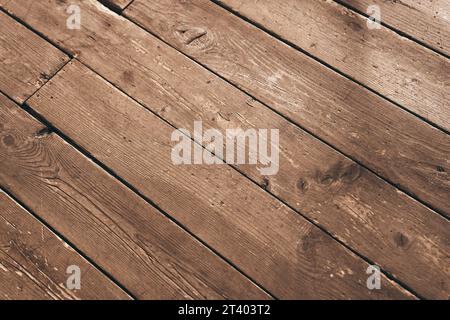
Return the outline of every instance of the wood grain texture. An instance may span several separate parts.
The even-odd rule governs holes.
[[[29,97],[53,75],[58,70],[68,61],[68,57],[63,53],[16,21],[2,12],[0,14],[0,90],[12,98],[20,104]]]
[[[49,230],[28,212],[2,191],[0,191],[0,299],[15,300],[30,299],[45,300],[57,300],[130,299],[130,297],[104,275],[77,253],[66,243]],[[69,290],[66,286],[66,281],[69,276],[66,272],[67,268],[73,265],[78,266],[81,271],[81,290]]]
[[[0,96],[0,163],[0,184],[13,194],[84,253],[121,283],[137,297],[143,299],[264,299],[268,296],[228,264],[140,198],[99,168],[56,135],[47,132],[43,126],[3,96]]]
[[[46,18],[43,11],[34,16],[29,15],[29,22],[52,37],[62,45],[78,54],[79,59],[109,78],[128,93],[136,97],[163,117],[178,127],[192,128],[193,121],[203,119],[205,126],[223,129],[228,127],[279,128],[283,131],[281,145],[284,146],[281,154],[282,172],[273,178],[264,179],[253,167],[240,167],[256,181],[281,197],[319,223],[330,227],[331,232],[360,252],[366,254],[403,280],[404,276],[418,288],[423,275],[417,276],[422,272],[407,268],[413,275],[408,277],[409,272],[402,272],[400,256],[407,256],[422,266],[429,265],[430,257],[418,255],[425,240],[419,240],[417,247],[407,250],[397,245],[394,239],[395,234],[404,234],[409,229],[396,222],[403,221],[404,211],[410,211],[420,221],[411,223],[412,232],[408,231],[408,235],[416,240],[423,231],[435,232],[423,223],[431,212],[377,179],[372,175],[296,128],[247,96],[162,44],[120,18],[115,19],[85,6],[84,11],[93,25],[86,26],[85,34],[77,34],[68,41],[59,41],[67,37],[57,27],[46,29],[39,19],[44,14],[44,20],[57,20]],[[111,35],[118,35],[105,40],[100,37],[94,40],[99,48],[89,47],[90,40],[84,39],[93,34],[96,26],[109,23]],[[437,267],[438,263],[431,268],[427,268],[428,281],[442,279],[446,274]],[[373,212],[369,227],[365,218],[354,219],[355,212],[368,207]],[[446,291],[445,287],[436,289],[420,289],[428,295],[438,296]],[[343,205],[336,208],[332,200],[330,190],[337,192],[341,198],[337,202]],[[438,246],[445,238],[439,228],[432,246]],[[383,191],[374,199],[369,188],[372,183]],[[380,239],[389,249],[389,255],[384,252],[373,238]],[[122,32],[131,28],[126,34],[127,41],[118,46],[111,45],[121,41]],[[107,60],[96,53],[103,50],[109,52]],[[439,226],[441,219],[433,215],[430,219]],[[386,219],[394,226],[391,230],[384,227]],[[310,184],[316,192],[304,192]],[[393,206],[398,207],[394,214],[388,214]],[[378,200],[385,197],[387,202],[379,204]],[[443,261],[440,255],[435,261]],[[115,53],[119,47],[123,51]],[[352,196],[362,200],[352,200]],[[58,12],[57,6],[52,12]],[[313,200],[309,205],[307,199]]]
[[[380,0],[339,0],[343,3],[362,12],[367,13],[367,8],[371,5],[377,5],[381,9],[382,21],[388,25],[412,37],[445,54],[450,54],[450,19],[449,15],[450,9],[450,2],[447,0],[429,0],[425,1],[411,0],[392,1]]]
[[[114,6],[119,9],[122,10],[128,6],[129,4],[133,2],[133,0],[103,0],[106,4],[110,4],[110,5]]]
[[[279,298],[409,298],[408,294],[397,285],[383,277],[384,290],[368,290],[366,286],[366,263],[351,253],[326,234],[275,199],[230,167],[225,165],[211,166],[207,165],[185,166],[171,164],[171,135],[174,129],[156,116],[124,95],[79,63],[71,63],[58,74],[51,83],[36,94],[30,102],[31,106],[98,159],[125,179],[204,241]]]
[[[450,213],[448,203],[450,196],[450,165],[447,160],[450,153],[450,139],[448,135],[424,123],[415,117],[310,59],[208,1],[191,1],[159,0],[151,2],[136,0],[123,14],[157,35],[178,49],[209,68],[316,135],[400,187],[447,215]],[[290,191],[295,190],[290,183]],[[137,83],[141,89],[143,84]]]
[[[332,66],[413,112],[445,129],[450,131],[450,60],[384,27],[372,30],[368,28],[366,18],[332,1],[327,0],[309,1],[288,0],[284,1],[262,0],[220,0],[220,2],[228,6],[233,10],[268,29]]]

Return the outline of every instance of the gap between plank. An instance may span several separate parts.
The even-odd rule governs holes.
[[[29,97],[22,105],[23,109],[39,121],[48,127],[55,133],[77,150],[140,197],[161,212],[165,216],[176,224],[214,253],[225,261],[250,280],[268,295],[275,299],[277,298],[254,280],[243,272],[237,266],[208,245],[202,240],[160,208],[151,200],[124,179],[118,175],[111,169],[102,163],[86,150],[81,147],[28,105],[27,102],[31,97]],[[350,247],[334,236],[330,232],[320,225],[315,222],[269,191],[250,178],[234,166],[227,164],[260,188],[298,214],[325,233],[338,243],[370,265],[376,264],[370,259],[364,256]],[[152,111],[104,77],[78,59],[74,57],[74,55],[53,42],[44,35],[36,31],[28,25],[19,19],[6,12],[10,16],[20,23],[25,25],[29,29],[43,38],[65,53],[70,57],[77,60],[94,73],[122,93],[149,112],[156,116],[176,130],[177,128],[160,116]],[[262,104],[298,127],[332,148],[375,174],[383,180],[396,187],[396,186],[378,175],[370,169],[361,164],[338,150],[333,146],[317,137],[313,134],[288,118],[282,115],[243,90],[238,88],[227,80],[222,77],[178,50],[174,48],[176,50],[194,62],[198,64]],[[387,271],[381,268],[382,272],[387,278],[396,283],[411,294],[420,299],[425,299],[407,285]],[[132,23],[151,34],[171,47],[173,47],[149,31],[127,18]],[[191,138],[193,142],[205,149],[203,146]],[[5,12],[4,8],[0,8],[1,11]],[[103,3],[109,10],[111,8]],[[410,196],[407,192],[404,192]]]
[[[268,34],[274,38],[304,54],[310,58],[330,69],[345,78],[351,81],[382,98],[393,104],[397,107],[411,114],[435,128],[449,135],[450,135],[450,131],[434,123],[420,115],[412,111],[398,103],[378,92],[343,72],[305,50],[293,43],[288,40],[286,40],[276,33],[266,28],[262,25],[256,22],[251,20],[243,15],[217,0],[209,0],[227,11]],[[126,13],[124,16],[126,17]]]
[[[99,2],[104,6],[106,7],[117,14],[120,14],[122,10],[119,6],[112,2],[111,1],[113,0],[96,0]],[[128,7],[129,3],[128,5],[125,7]],[[125,9],[124,7],[123,11]]]
[[[121,11],[121,13],[127,9],[130,5],[134,3],[135,0],[133,0],[125,6]],[[105,1],[103,0],[98,0],[101,1]]]
[[[119,6],[112,2],[111,1],[113,0],[96,0],[99,2],[104,6],[119,15],[131,5],[135,0],[131,0],[123,9]]]
[[[382,21],[378,22],[383,26],[399,35],[399,36],[403,37],[420,45],[444,57],[450,60],[450,56],[444,52],[434,48],[433,47],[418,39],[392,26]],[[350,10],[355,12],[364,17],[369,18],[369,15],[352,6],[345,3],[340,0],[333,0],[333,1],[346,8]]]
[[[66,243],[78,254],[83,258],[90,264],[99,272],[102,274],[135,301],[137,298],[124,286],[118,281],[109,273],[103,269],[99,266],[80,250],[71,242],[60,233],[51,226],[44,220],[21,201],[11,192],[7,188],[0,184],[0,191],[2,191],[6,194],[38,221],[54,234]]]
[[[137,297],[132,294],[128,289],[117,280],[109,273],[98,265],[85,254],[80,250],[70,241],[63,235],[50,225],[21,201],[11,192],[4,186],[0,185],[0,191],[2,191],[6,194],[16,202],[22,207],[30,214],[41,223],[48,229],[60,238],[72,248],[76,252],[87,261],[96,269],[118,287],[128,295],[132,300],[137,300]],[[72,59],[72,58],[67,61],[50,76],[45,83],[41,86],[31,95],[24,101],[21,107],[25,105],[26,101],[36,94],[39,90],[68,64]],[[14,100],[2,91],[0,89],[0,92],[7,97],[16,104],[17,104]],[[51,128],[47,127],[51,130]]]
[[[21,19],[9,12],[7,10],[0,6],[0,11],[8,16],[25,27],[30,31],[37,35],[64,53],[71,59],[73,59],[74,55],[68,51],[63,48],[59,45],[50,39],[41,32],[32,28],[30,25]],[[4,93],[0,90],[2,93],[13,101],[16,101]],[[33,95],[37,92],[40,88],[33,93]],[[31,96],[26,99],[28,100]],[[70,60],[66,63],[70,62]]]

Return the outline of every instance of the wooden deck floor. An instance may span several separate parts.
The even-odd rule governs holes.
[[[446,0],[413,1],[355,0],[328,1],[316,0],[104,0],[0,0],[0,299],[450,299],[450,2]],[[199,120],[204,128],[225,134],[227,129],[279,130],[279,167],[276,174],[265,174],[257,164],[236,164],[216,151],[208,156],[219,164],[175,164],[172,158],[176,128],[193,132]],[[380,267],[380,289],[368,286],[370,265]],[[67,287],[73,266],[81,270],[81,288]],[[367,10],[381,9],[381,24],[368,23]],[[206,140],[193,134],[194,150],[211,149]],[[80,28],[68,27],[80,17]]]

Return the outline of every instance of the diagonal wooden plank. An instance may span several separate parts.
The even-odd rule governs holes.
[[[150,2],[137,0],[125,12],[126,16],[154,33],[176,48],[212,70],[316,135],[411,194],[447,215],[449,211],[447,200],[450,196],[450,169],[447,159],[450,152],[450,137],[404,111],[324,67],[245,22],[208,1],[186,1],[158,0]],[[291,176],[290,191],[295,192],[295,180],[302,177]]]
[[[101,0],[99,1],[107,5],[112,6],[119,9],[119,10],[123,10],[124,9],[134,1],[132,0]]]
[[[2,191],[0,189],[0,296],[1,300],[46,299],[68,300],[115,299],[131,299],[128,295],[104,275],[77,253],[66,243],[49,230],[28,212]],[[71,266],[80,267],[81,275],[80,289],[68,290],[66,283],[68,278],[67,269]]]
[[[116,279],[138,298],[147,299],[265,299],[267,295],[236,270],[160,213],[57,136],[46,131],[44,127],[4,96],[0,96],[0,185],[14,195],[103,269]]]
[[[450,60],[414,42],[403,37],[383,26],[379,29],[369,29],[366,18],[332,1],[307,1],[289,0],[285,1],[261,0],[217,0],[219,2],[299,47],[363,84],[420,116],[448,131],[450,130],[450,78]]]
[[[223,130],[228,127],[257,128],[277,128],[282,129],[280,162],[282,166],[278,175],[271,177],[262,177],[252,166],[239,168],[259,183],[325,227],[342,240],[394,273],[402,280],[418,288],[426,296],[442,296],[446,289],[426,285],[431,282],[436,283],[447,278],[447,272],[440,267],[445,249],[445,229],[447,225],[441,218],[384,183],[368,172],[288,123],[245,95],[166,47],[119,17],[99,13],[95,7],[90,7],[84,2],[82,10],[92,24],[87,25],[68,42],[59,40],[68,38],[62,29],[54,26],[48,29],[41,19],[44,8],[38,8],[35,15],[28,15],[28,22],[47,34],[70,50],[76,51],[80,59],[112,80],[128,93],[135,96],[163,117],[177,126],[192,129],[193,121],[202,119],[205,125]],[[97,38],[94,43],[100,46],[90,48],[90,39],[97,25],[109,24],[111,32],[107,40]],[[433,246],[439,253],[432,256],[422,254],[430,241],[421,237],[422,234],[433,234]],[[413,240],[414,246],[399,246],[396,240],[405,236]],[[129,29],[122,45],[111,47],[109,43],[118,43],[122,37],[122,32]],[[421,267],[405,267],[404,261],[410,259]],[[433,262],[432,272],[423,277],[423,268],[429,269],[430,261]],[[107,60],[97,53],[103,50],[108,53]],[[53,20],[64,19],[64,15],[55,14]],[[64,11],[55,7],[51,12],[55,13]],[[412,216],[405,220],[405,212]],[[19,5],[14,12],[21,12]],[[379,191],[375,195],[371,188]],[[424,223],[430,219],[431,225]]]
[[[62,52],[13,19],[0,11],[0,86],[3,92],[13,98],[16,102],[21,103],[29,97],[70,59]]]
[[[381,11],[381,18],[382,22],[412,37],[445,54],[450,55],[450,21],[448,14],[450,11],[450,2],[447,0],[433,0],[425,1],[409,0],[395,1],[373,0],[339,0],[338,2],[345,4],[363,13],[373,13],[369,10],[369,6],[378,6]]]
[[[172,216],[251,277],[279,298],[408,298],[407,294],[395,284],[383,278],[384,289],[370,291],[366,286],[366,263],[351,253],[325,233],[273,198],[229,166],[223,165],[173,165],[171,159],[171,136],[174,129],[156,116],[121,93],[87,68],[77,63],[71,63],[58,74],[51,83],[30,100],[30,106],[50,121],[82,147],[134,186]]]

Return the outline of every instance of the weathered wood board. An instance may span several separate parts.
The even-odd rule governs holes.
[[[69,245],[58,237],[1,190],[0,192],[0,300],[29,300],[33,299],[44,300],[53,300],[130,299],[128,295],[103,274],[72,249]],[[80,280],[80,289],[71,289],[66,285],[72,272],[69,266],[76,266],[81,270]]]
[[[404,37],[383,26],[378,29],[370,29],[366,18],[332,1],[321,0],[317,1],[308,1],[288,0],[284,1],[262,0],[221,0],[219,1],[245,17],[261,25],[349,76],[424,118],[446,130],[450,131],[450,60]]]
[[[105,4],[111,5],[116,7],[117,8],[121,10],[125,9],[129,4],[133,2],[133,0],[104,0],[102,1],[106,3]]]
[[[364,13],[371,15],[373,11],[369,10],[369,6],[378,6],[381,14],[381,21],[401,32],[406,34],[445,54],[450,55],[450,19],[449,15],[450,9],[450,1],[446,0],[430,0],[426,1],[408,0],[396,1],[374,0],[340,0],[340,2],[345,4]]]
[[[0,90],[20,104],[29,97],[69,60],[65,54],[4,13],[0,11]]]

